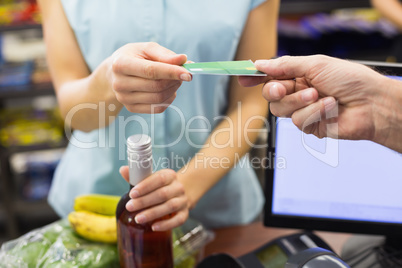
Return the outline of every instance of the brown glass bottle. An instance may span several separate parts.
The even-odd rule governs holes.
[[[153,222],[138,225],[135,221],[135,216],[142,211],[128,212],[125,207],[126,204],[130,199],[128,192],[120,200],[116,211],[117,229],[118,247],[120,263],[120,267],[141,268],[173,268],[173,256],[171,235],[171,231],[157,232],[151,229]],[[149,137],[145,135],[135,135],[128,138],[127,143],[130,174],[130,183],[131,187],[145,178],[152,174],[151,141]],[[162,219],[170,217],[167,216]]]

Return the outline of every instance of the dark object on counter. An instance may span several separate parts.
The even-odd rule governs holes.
[[[218,254],[214,254],[207,257],[197,265],[197,268],[245,268],[239,261],[230,255],[225,253],[220,253]]]
[[[284,268],[323,268],[321,267],[330,268],[351,268],[333,252],[322,248],[311,248],[300,252],[290,257],[289,258]]]

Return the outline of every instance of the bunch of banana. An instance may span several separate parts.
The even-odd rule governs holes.
[[[89,240],[97,242],[116,243],[117,239],[116,222],[115,214],[117,205],[120,199],[120,196],[93,194],[89,194],[87,195],[82,195],[75,198],[74,205],[74,210],[68,215],[68,219],[73,229],[81,236]]]

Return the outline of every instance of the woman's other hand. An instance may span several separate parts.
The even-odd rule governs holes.
[[[175,228],[181,225],[187,220],[189,213],[189,202],[182,184],[177,179],[177,173],[169,169],[164,169],[156,172],[132,188],[129,194],[131,199],[126,205],[126,209],[131,212],[142,210],[135,218],[135,221],[140,224],[154,221],[168,215],[173,215],[168,219],[164,219],[159,221],[153,222],[152,227],[153,231],[163,231]],[[128,181],[129,171],[128,166],[124,166],[119,170],[124,179]]]

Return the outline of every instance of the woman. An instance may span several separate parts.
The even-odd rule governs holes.
[[[131,190],[131,199],[126,206],[130,211],[145,209],[135,218],[140,224],[173,212],[175,216],[168,220],[154,222],[153,230],[166,230],[180,225],[190,216],[210,227],[247,223],[253,220],[261,210],[263,202],[262,193],[252,168],[244,156],[259,133],[250,130],[261,128],[268,109],[259,88],[243,88],[227,77],[217,76],[192,77],[181,65],[188,60],[197,62],[270,58],[276,54],[276,26],[279,4],[278,0],[171,1],[57,0],[40,0],[48,61],[61,111],[67,125],[75,129],[66,152],[57,169],[48,200],[60,216],[64,216],[71,211],[74,197],[89,192],[123,195],[128,189],[127,183],[117,175],[120,167],[125,165],[125,141],[128,136],[139,133],[149,133],[153,139],[153,157],[157,172]],[[119,171],[127,180],[127,166]]]

